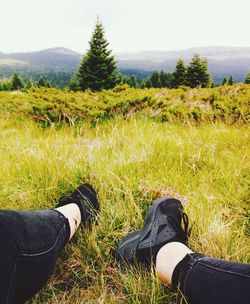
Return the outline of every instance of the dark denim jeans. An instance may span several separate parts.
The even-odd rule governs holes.
[[[59,212],[55,210],[31,211],[12,211],[2,210],[0,213],[0,304],[20,304],[24,303],[32,297],[45,285],[53,271],[59,253],[69,239],[70,231],[68,220]],[[195,252],[194,254],[189,254],[176,266],[173,276],[173,284],[178,287],[186,299],[182,301],[184,303],[197,304],[250,304],[250,265],[234,263],[210,258]]]
[[[59,253],[66,243],[70,234],[70,230],[68,221],[62,214],[55,210],[29,211],[19,211],[1,210],[0,213],[0,304],[20,304],[25,302],[32,297],[45,285],[53,271]]]
[[[183,303],[198,304],[250,304],[250,264],[241,264],[210,258],[200,254],[195,253],[186,255],[182,261],[175,268],[173,276],[173,285],[179,289],[186,299],[181,302]]]

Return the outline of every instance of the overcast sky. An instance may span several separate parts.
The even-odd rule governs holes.
[[[143,50],[175,50],[201,46],[250,46],[250,0],[0,0],[0,52],[14,52],[38,50],[58,46],[66,47],[81,53],[85,51],[96,21],[96,16],[99,15],[105,27],[106,35],[111,47],[115,53],[124,52],[131,52]]]

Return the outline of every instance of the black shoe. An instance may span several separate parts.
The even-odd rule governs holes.
[[[145,223],[143,228],[128,234],[120,243],[116,251],[116,257],[120,260],[124,260],[130,263],[142,263],[150,266],[151,261],[155,264],[156,260],[156,256],[160,248],[164,245],[170,242],[177,241],[187,245],[188,237],[188,218],[186,214],[182,212],[183,208],[181,203],[179,200],[172,198],[159,198],[151,205],[145,218]],[[184,229],[180,226],[183,219],[185,228]]]
[[[81,214],[81,223],[84,225],[89,225],[91,221],[95,218],[97,214],[100,209],[100,205],[98,201],[96,192],[92,186],[88,184],[81,184],[72,194],[68,196],[64,196],[60,198],[59,203],[56,207],[60,207],[66,205],[70,203],[74,203],[77,204],[80,210]]]

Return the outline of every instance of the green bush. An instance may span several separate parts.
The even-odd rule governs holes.
[[[111,90],[94,93],[90,91],[82,92],[70,92],[52,88],[32,88],[26,92],[0,92],[0,117],[30,117],[36,122],[48,125],[64,121],[73,125],[77,122],[82,121],[97,121],[100,119],[105,120],[120,115],[126,117],[139,113],[143,116],[150,117],[157,120],[164,121],[179,122],[184,123],[188,121],[198,123],[205,121],[218,121],[222,120],[226,123],[248,123],[250,114],[249,108],[250,102],[250,85],[246,84],[237,85],[222,87],[201,89],[188,89],[184,87],[176,89],[137,89],[126,86],[119,86]]]

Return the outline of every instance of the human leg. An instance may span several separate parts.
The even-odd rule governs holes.
[[[68,221],[70,229],[70,233],[69,240],[71,239],[77,230],[81,222],[81,215],[79,207],[74,203],[70,203],[70,204],[59,207],[54,210],[56,210],[60,212],[60,213],[64,215],[64,217],[68,219]]]
[[[4,210],[0,211],[0,242],[1,246],[0,253],[0,282],[0,303],[6,304],[19,303],[23,303],[32,297],[46,283],[53,271],[58,256],[61,250],[67,242],[73,236],[81,220],[84,225],[91,220],[92,215],[96,214],[96,210],[97,198],[95,193],[95,202],[91,205],[93,197],[93,191],[87,198],[87,191],[84,192],[84,198],[79,191],[80,186],[77,190],[77,196],[74,190],[72,195],[68,197],[63,197],[64,203],[59,206],[54,210],[28,211],[18,211]],[[67,203],[65,201],[73,195],[75,203],[71,202]],[[82,216],[84,211],[84,219]]]
[[[187,247],[187,246],[182,243],[178,242],[170,242],[165,245],[161,248],[157,254],[155,268],[157,276],[165,283],[170,286],[174,285],[173,284],[172,281],[174,270],[179,262],[188,254],[192,253],[194,252]]]
[[[182,295],[184,295],[188,303],[195,304],[219,304],[223,303],[232,304],[246,304],[250,303],[250,264],[245,264],[235,263],[208,257],[198,253],[191,252],[186,254],[176,265],[171,276],[171,282],[174,287],[178,288]],[[169,272],[168,265],[172,265],[171,256],[166,252],[169,250],[168,246],[172,246],[171,251],[179,251],[179,245],[170,243],[163,247],[159,253],[159,261],[157,255],[156,272],[163,281],[163,282],[168,283],[168,276]],[[163,265],[165,260],[165,264],[162,268],[160,264],[157,264],[162,258]]]
[[[227,262],[222,260],[218,260],[207,257],[201,254],[192,252],[187,246],[187,240],[185,236],[188,229],[182,230],[181,225],[181,219],[182,209],[178,203],[163,198],[157,208],[161,210],[161,212],[149,210],[145,219],[145,223],[143,228],[130,234],[122,240],[117,250],[117,258],[124,260],[130,263],[136,262],[140,262],[147,265],[151,260],[155,265],[156,273],[162,281],[168,285],[172,285],[177,288],[187,300],[182,303],[199,304],[220,304],[224,303],[231,304],[245,304],[250,303],[250,265]],[[167,208],[167,204],[171,202],[172,208]]]
[[[46,282],[53,271],[55,263],[60,251],[67,242],[70,236],[70,228],[68,220],[60,212],[53,210],[29,211],[22,211],[0,210],[0,218],[1,230],[7,238],[1,238],[0,281],[4,284],[6,289],[0,291],[0,303],[23,303],[33,296]],[[8,265],[4,272],[2,265]]]
[[[192,251],[186,246],[177,242],[171,242],[161,248],[157,255],[156,262],[156,274],[165,284],[178,288],[181,293],[185,296],[188,303],[195,304],[219,304],[223,303],[232,304],[245,304],[250,303],[250,265],[246,264],[235,263],[217,259],[214,259]]]

